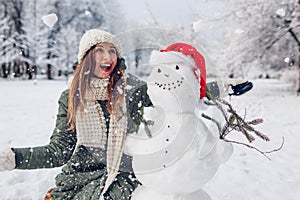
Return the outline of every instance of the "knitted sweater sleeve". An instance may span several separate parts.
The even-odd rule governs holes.
[[[52,168],[61,166],[69,160],[72,155],[76,145],[77,140],[75,131],[68,131],[68,119],[67,115],[68,107],[68,96],[69,90],[65,90],[61,95],[58,102],[58,113],[56,119],[56,125],[53,131],[52,135],[50,139],[50,143],[44,146],[33,147],[23,148],[11,148],[15,154],[16,162],[16,169],[27,169],[48,168]]]

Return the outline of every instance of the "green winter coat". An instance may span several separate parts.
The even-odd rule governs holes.
[[[76,146],[77,141],[76,136],[76,131],[68,131],[68,119],[67,115],[68,109],[68,98],[69,90],[65,90],[61,95],[58,102],[59,106],[56,121],[56,125],[54,129],[48,145],[30,148],[11,148],[15,152],[16,160],[16,169],[27,169],[50,168],[58,167],[65,165],[62,169],[61,173],[56,176],[56,186],[52,195],[52,200],[56,200],[61,199],[65,200],[69,199],[88,200],[99,200],[100,194],[103,188],[106,178],[106,165],[99,161],[99,154],[96,154],[88,147],[81,145]],[[137,130],[142,118],[143,110],[143,106],[151,106],[152,104],[147,94],[147,87],[145,83],[139,80],[132,75],[128,75],[127,82],[127,96],[126,94],[127,107],[130,117],[128,117],[128,134]],[[139,185],[139,183],[131,170],[123,170],[119,172],[116,180],[105,194],[106,199],[111,199],[115,200],[124,199],[130,199],[132,191]],[[131,168],[131,158],[124,154],[121,163],[127,163],[127,169]],[[100,101],[105,116],[109,121],[109,114],[106,109],[105,102]]]

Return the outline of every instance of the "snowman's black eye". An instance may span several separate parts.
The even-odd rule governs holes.
[[[175,69],[178,70],[179,70],[179,66],[177,64]]]
[[[160,71],[159,67],[157,72],[160,73],[161,73],[161,69]]]

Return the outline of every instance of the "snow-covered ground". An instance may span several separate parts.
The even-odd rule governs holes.
[[[252,144],[263,150],[271,150],[280,146],[283,136],[285,140],[284,146],[280,151],[270,154],[271,162],[256,151],[242,146],[234,145],[234,153],[227,163],[222,166],[216,175],[204,188],[214,200],[297,200],[300,196],[300,155],[298,151],[300,138],[300,122],[299,118],[300,108],[300,100],[291,89],[289,85],[276,80],[255,80],[253,90],[241,96],[231,98],[231,103],[241,112],[247,111],[247,119],[262,117],[264,121],[263,125],[258,125],[257,129],[268,135],[272,141],[265,143],[258,140]],[[9,80],[0,80],[0,150],[10,147],[21,147],[42,145],[48,143],[55,121],[57,106],[57,100],[60,94],[67,86],[65,80],[38,80],[36,85],[33,81]],[[27,170],[16,170],[8,172],[0,172],[0,188],[1,200],[33,200],[42,199],[49,188],[54,187],[54,178],[61,168],[55,169]],[[241,137],[232,136],[231,138],[245,140]]]

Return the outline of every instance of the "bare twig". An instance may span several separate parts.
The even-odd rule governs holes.
[[[214,119],[203,113],[202,112],[202,117],[206,118],[206,119],[210,120],[215,123],[218,129],[219,133],[221,133],[221,124],[219,122]]]
[[[267,158],[267,159],[271,160],[272,159],[265,154],[268,154],[281,150],[283,146],[285,141],[283,136],[282,141],[280,147],[277,148],[270,151],[262,151],[259,149],[251,145],[244,143],[232,140],[224,139],[222,139],[226,142],[228,142],[236,144],[243,145],[249,148],[253,149],[257,151]]]
[[[158,21],[153,14],[153,13],[148,3],[146,2],[145,1],[146,8],[148,12],[153,20],[155,24],[155,25],[160,26],[159,22]]]
[[[249,145],[245,143],[240,142],[232,140],[229,140],[224,138],[223,140],[226,142],[228,142],[236,144],[243,145],[249,148],[253,149],[257,151],[267,158],[267,159],[271,160],[271,158],[266,155],[266,153],[251,145]]]
[[[271,153],[281,150],[284,144],[285,140],[284,136],[283,138],[282,136],[282,142],[280,146],[281,147],[279,147],[276,149],[274,149],[270,151],[264,152],[267,153]]]

